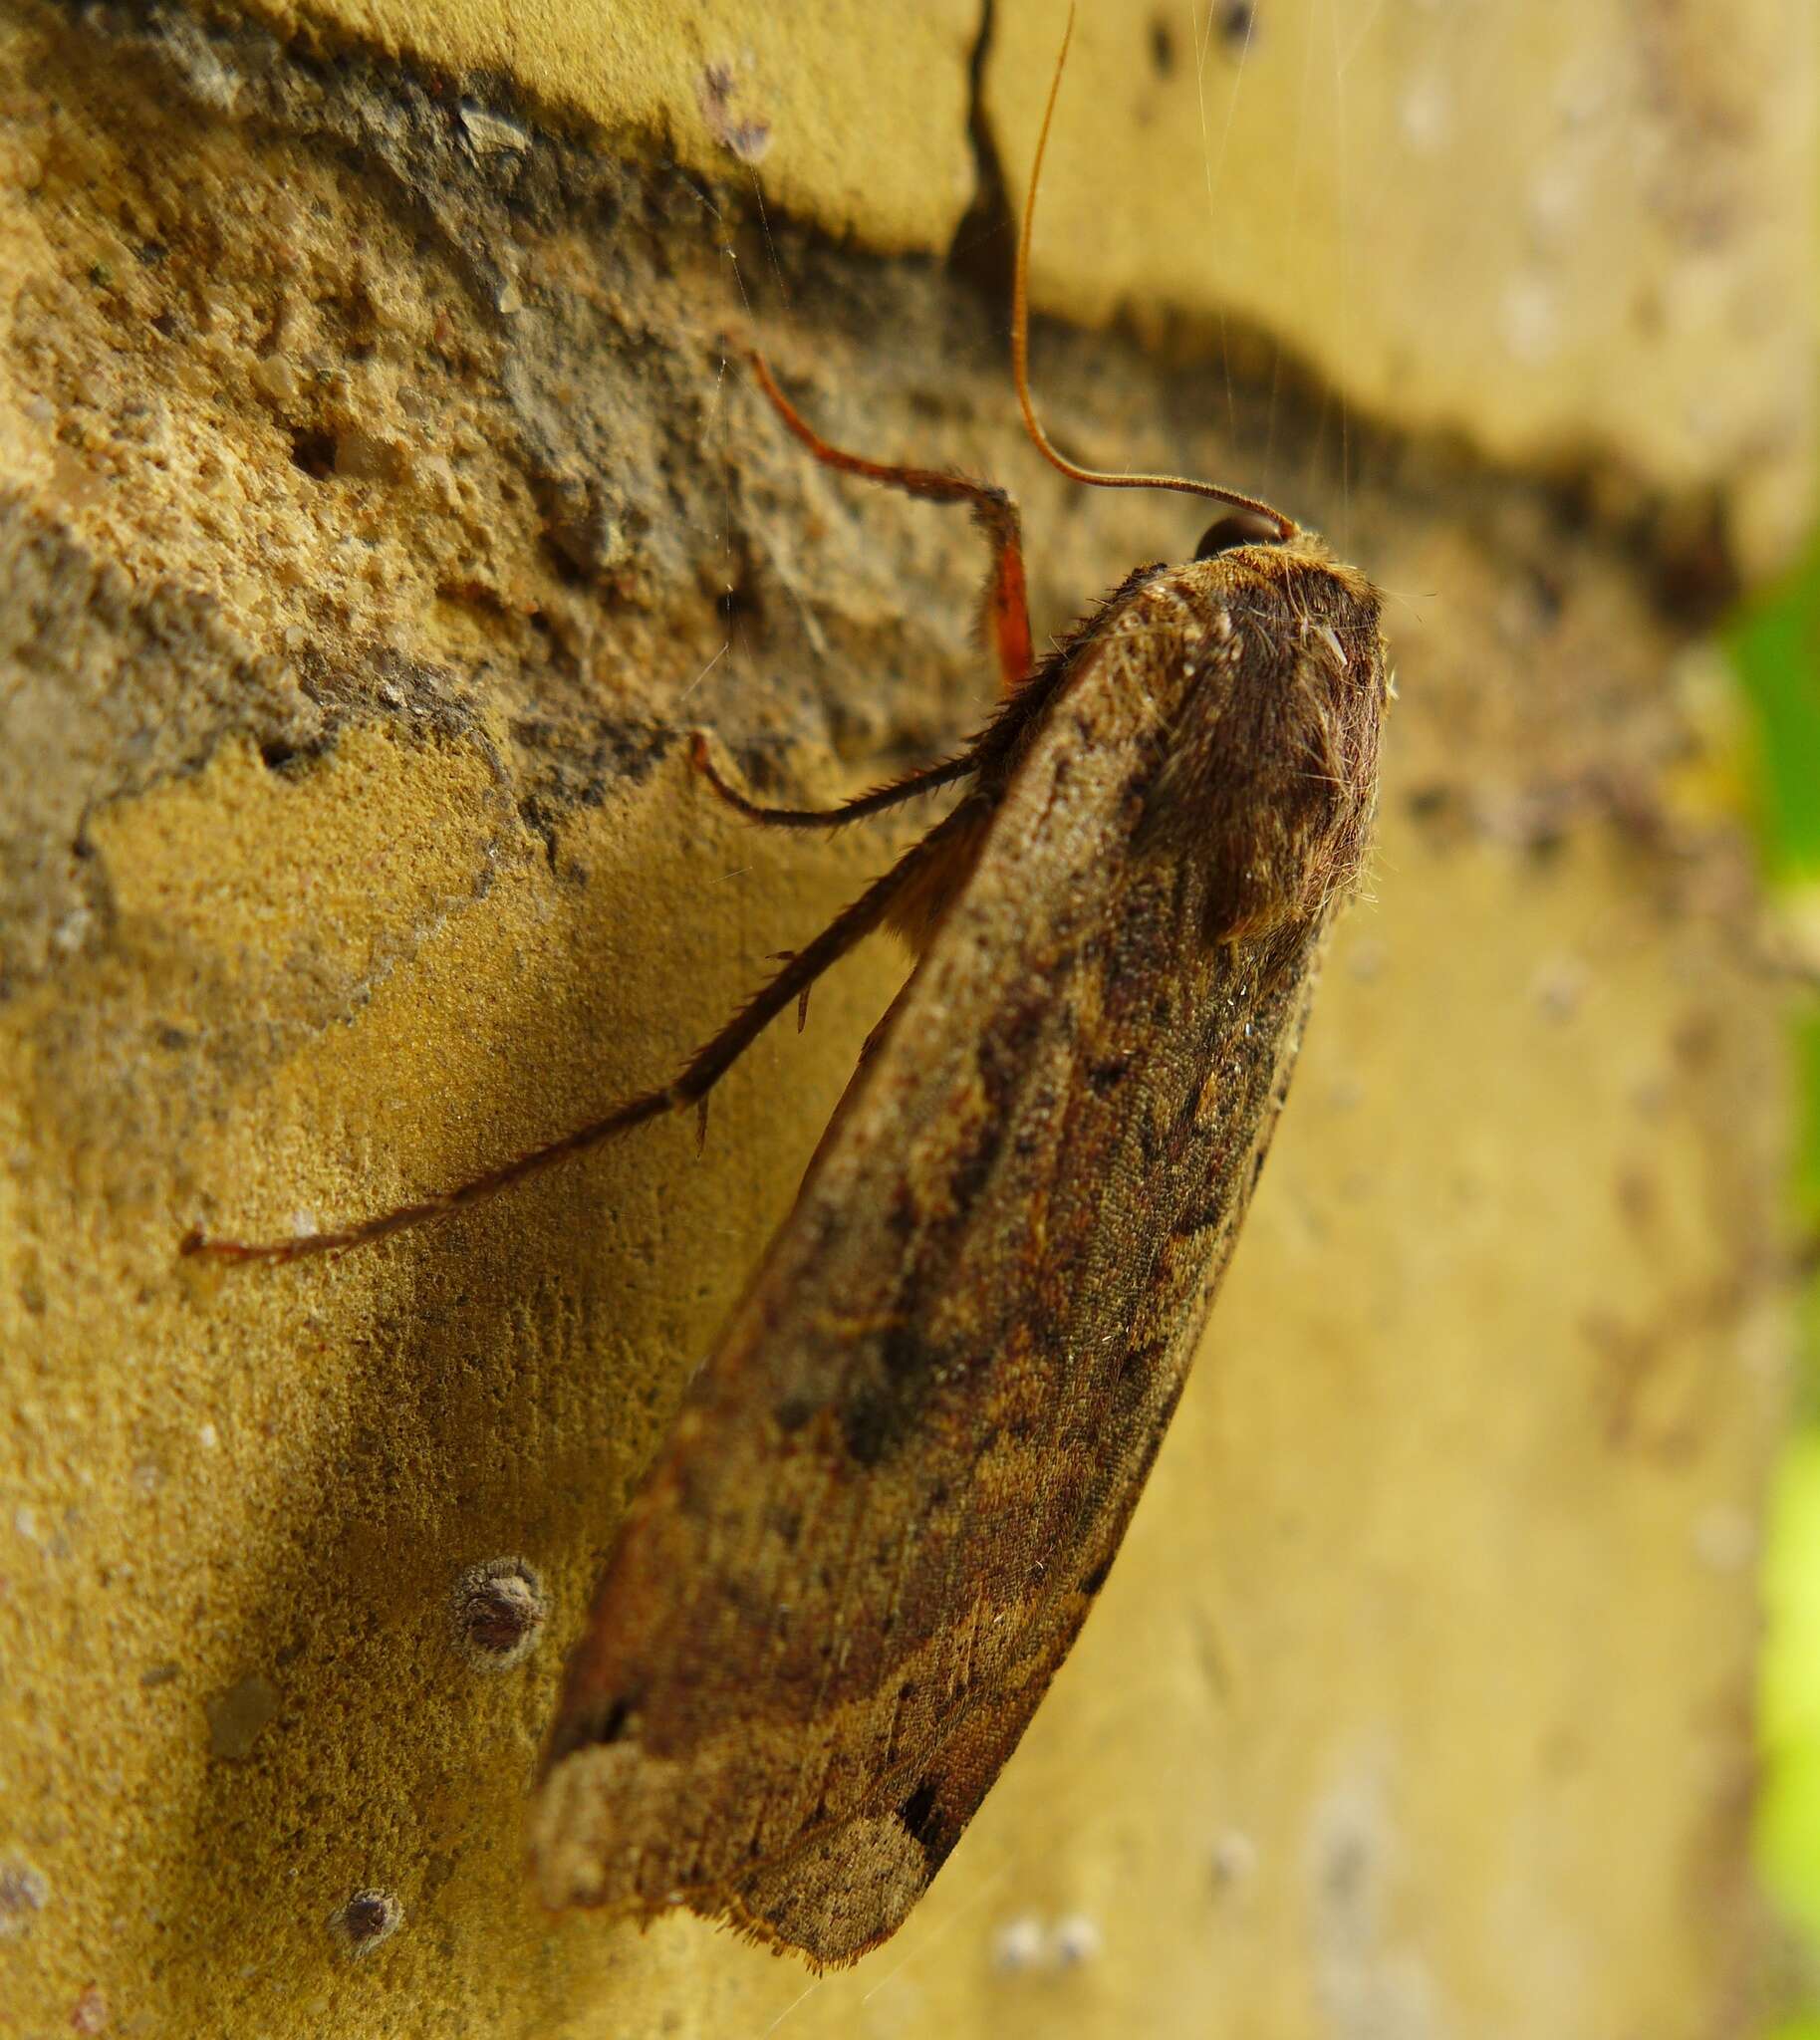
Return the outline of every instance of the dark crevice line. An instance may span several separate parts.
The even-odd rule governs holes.
[[[975,193],[955,230],[946,257],[949,270],[972,286],[997,313],[1010,304],[1015,262],[1016,230],[1002,165],[983,104],[983,82],[995,26],[996,0],[981,0],[980,25],[968,66],[968,132],[975,163]]]

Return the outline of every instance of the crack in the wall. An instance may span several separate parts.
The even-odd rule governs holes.
[[[946,251],[948,268],[978,289],[988,305],[1000,313],[1009,305],[1015,261],[1015,226],[995,134],[985,107],[984,86],[996,20],[997,0],[981,0],[978,32],[968,62],[968,133],[975,166],[975,193]]]

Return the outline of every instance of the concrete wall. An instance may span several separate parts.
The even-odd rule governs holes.
[[[880,941],[818,989],[808,1032],[768,1035],[719,1094],[705,1154],[670,1125],[450,1224],[332,1264],[220,1273],[175,1258],[191,1223],[258,1232],[367,1212],[528,1147],[659,1077],[907,839],[914,821],[780,847],[703,798],[677,733],[711,726],[763,792],[825,800],[947,745],[992,697],[968,625],[980,563],[964,521],[813,470],[759,401],[732,344],[754,334],[831,436],[1003,478],[1025,504],[1039,630],[1055,629],[1141,560],[1187,554],[1203,520],[1182,504],[1069,490],[1019,436],[1005,360],[1007,239],[1061,23],[1048,7],[909,10],[381,8],[219,16],[7,3],[0,17],[0,2031],[169,2034],[1064,2034],[1701,2036],[1745,2029],[1760,1948],[1745,1862],[1755,1519],[1783,1399],[1782,1033],[1699,626],[1798,529],[1810,459],[1813,37],[1803,9],[1407,8],[1221,10],[1204,51],[1187,10],[1085,6],[1038,222],[1038,376],[1053,427],[1087,458],[1217,474],[1281,500],[1384,584],[1400,677],[1373,893],[1341,930],[1286,1123],[1188,1396],[1101,1605],[1027,1740],[920,1912],[886,1950],[822,1984],[683,1915],[638,1930],[539,1913],[523,1882],[521,1810],[558,1674],[616,1516],[793,1186],[903,962]],[[525,1665],[485,1676],[451,1646],[449,1600],[464,1566],[509,1555],[538,1569],[552,1617]],[[329,1923],[357,1888],[395,1895],[403,1927],[351,1962]]]

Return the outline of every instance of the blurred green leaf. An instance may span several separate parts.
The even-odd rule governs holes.
[[[1820,882],[1820,543],[1791,577],[1747,608],[1728,634],[1731,655],[1757,718],[1762,808],[1761,835],[1771,876],[1784,883]]]
[[[1759,1744],[1762,1764],[1756,1826],[1758,1866],[1767,1888],[1808,1937],[1820,1944],[1820,1422],[1814,1421],[1816,1333],[1820,1333],[1820,1308],[1811,1285],[1805,1315],[1808,1419],[1785,1446],[1770,1495],[1762,1579],[1765,1631],[1759,1676]],[[1820,548],[1818,541],[1799,570],[1742,615],[1729,634],[1729,648],[1754,718],[1758,823],[1766,873],[1787,893],[1820,895]],[[1820,1226],[1820,1024],[1810,1016],[1796,1022],[1798,1113],[1794,1187],[1798,1217],[1810,1230]],[[1820,2013],[1777,2024],[1764,2040],[1820,2040]]]
[[[1820,1937],[1820,1427],[1809,1426],[1785,1448],[1771,1491],[1763,1590],[1767,1634],[1759,1685],[1759,1735],[1765,1771],[1757,1827],[1760,1869],[1772,1892],[1809,1932]]]

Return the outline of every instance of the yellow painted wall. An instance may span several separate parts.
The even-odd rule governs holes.
[[[990,231],[937,267],[974,192],[964,17],[432,16],[350,21],[407,60],[375,68],[322,18],[201,29],[12,4],[4,15],[0,510],[0,2030],[198,2034],[1445,2034],[1701,2036],[1743,2030],[1760,1950],[1744,1856],[1755,1512],[1782,1402],[1781,1032],[1700,670],[1676,607],[1780,542],[1804,445],[1808,292],[1780,182],[1806,138],[1779,111],[1701,130],[1749,226],[1684,273],[1654,227],[1557,253],[1572,376],[1487,362],[1497,124],[1533,151],[1514,50],[1590,65],[1620,32],[1498,6],[1481,41],[1384,9],[1330,68],[1325,12],[1263,9],[1228,144],[1232,59],[1175,24],[1167,79],[1149,15],[1085,11],[1041,225],[1045,302],[1131,332],[1039,332],[1043,402],[1068,442],[1107,460],[1222,472],[1273,492],[1381,579],[1401,680],[1372,892],[1341,932],[1288,1118],[1188,1397],[1098,1614],[984,1812],[907,1931],[852,1973],[820,1982],[678,1915],[648,1932],[538,1912],[521,1876],[522,1807],[557,1678],[618,1511],[793,1184],[903,962],[880,942],[818,990],[808,1031],[768,1035],[717,1098],[706,1154],[670,1125],[453,1223],[333,1264],[221,1274],[175,1258],[192,1222],[260,1229],[365,1212],[552,1135],[663,1072],[906,840],[897,829],[779,847],[702,798],[677,732],[710,725],[762,790],[824,799],[950,741],[991,696],[967,629],[979,558],[965,523],[806,470],[727,346],[754,323],[792,386],[838,436],[1002,475],[1026,504],[1040,629],[1054,628],[1138,561],[1191,550],[1200,520],[1180,504],[1068,492],[1015,433]],[[450,1602],[466,1566],[512,1555],[538,1569],[552,1617],[525,1665],[484,1675],[451,1645]],[[1443,79],[1457,154],[1409,156],[1424,211],[1331,196],[1411,111],[1384,92],[1413,52]],[[984,98],[1015,197],[1056,23],[1002,7]],[[1293,232],[1434,289],[1332,323],[1317,263],[1271,285]],[[1726,74],[1812,91],[1805,45],[1772,10],[1731,17]],[[712,137],[695,86],[724,63],[776,133],[756,165]],[[1213,265],[1205,177],[1256,173],[1260,121],[1288,157]],[[1622,262],[1689,296],[1647,353],[1614,320]],[[330,1923],[357,1888],[395,1895],[400,1930],[351,1962]],[[1526,468],[1546,444],[1591,478],[1552,494]],[[1676,133],[1693,65],[1649,73]],[[1363,403],[1342,445],[1330,375]],[[1717,334],[1767,304],[1734,357]]]

